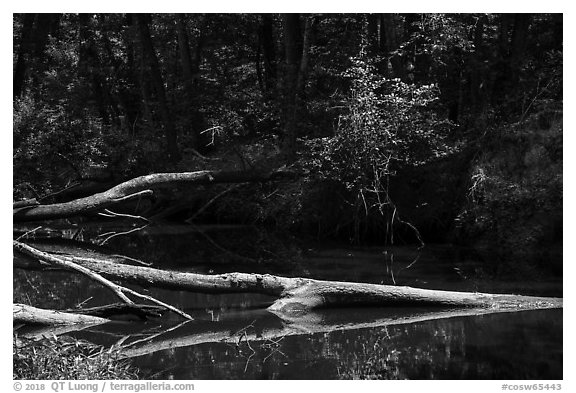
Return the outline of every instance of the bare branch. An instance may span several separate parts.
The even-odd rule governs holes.
[[[187,319],[192,320],[191,316],[176,308],[147,295],[143,295],[135,291],[112,282],[91,270],[72,261],[72,258],[59,258],[45,252],[36,249],[18,241],[13,241],[13,248],[18,251],[42,262],[61,267],[65,269],[78,271],[107,287],[124,302],[130,305],[134,305],[134,302],[127,297],[123,292],[129,293],[137,297],[148,300],[180,315]]]

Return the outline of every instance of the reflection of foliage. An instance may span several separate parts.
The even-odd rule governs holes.
[[[59,309],[73,308],[81,303],[88,302],[94,306],[113,302],[115,299],[108,290],[97,284],[93,281],[81,275],[70,274],[65,272],[51,271],[39,272],[19,270],[14,271],[13,303],[22,303],[44,308]]]
[[[117,355],[100,347],[87,342],[65,337],[55,338],[47,338],[37,341],[29,341],[14,337],[13,348],[13,379],[46,380],[80,380],[87,379],[91,380],[104,379],[137,379],[137,370],[124,361],[118,360]]]
[[[347,349],[348,358],[341,360],[339,378],[346,379],[482,379],[517,378],[535,379],[561,375],[561,354],[555,353],[535,361],[527,353],[540,353],[555,340],[554,335],[549,326],[543,326],[530,334],[518,334],[518,326],[522,330],[547,318],[547,312],[537,313],[523,313],[499,314],[425,322],[408,325],[392,326],[378,332],[373,331],[371,335],[363,334],[355,341],[354,350]],[[562,320],[554,322],[555,329],[561,329]],[[520,351],[516,356],[510,356],[510,348]]]

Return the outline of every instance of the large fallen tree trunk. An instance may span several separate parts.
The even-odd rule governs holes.
[[[150,286],[204,293],[257,293],[270,295],[278,298],[268,309],[280,312],[292,312],[324,307],[361,306],[433,305],[438,306],[491,308],[503,310],[510,309],[531,309],[562,308],[562,298],[535,297],[507,294],[497,294],[475,293],[422,289],[404,286],[395,286],[361,283],[316,280],[307,278],[290,278],[266,274],[232,273],[213,275],[161,270],[148,267],[136,266],[108,262],[99,259],[68,256],[68,260],[115,281],[119,279],[145,286]],[[25,254],[40,261],[47,259],[45,252],[26,246]],[[22,253],[22,247],[14,241],[14,250]],[[16,257],[15,264],[25,268],[25,263]]]
[[[101,210],[125,201],[144,196],[152,195],[154,188],[184,184],[191,185],[200,185],[216,183],[238,183],[264,181],[272,180],[280,177],[293,176],[293,172],[278,170],[257,170],[236,172],[232,171],[204,171],[177,173],[164,173],[152,174],[135,178],[120,184],[106,191],[68,202],[43,205],[32,205],[21,207],[19,201],[13,206],[13,221],[18,222],[64,218]]]

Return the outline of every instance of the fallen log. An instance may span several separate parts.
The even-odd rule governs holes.
[[[62,325],[85,324],[100,324],[109,322],[109,319],[95,316],[52,310],[42,309],[22,304],[13,304],[13,324],[50,325]]]
[[[135,178],[120,184],[105,191],[86,197],[77,199],[67,202],[44,205],[32,205],[22,207],[18,201],[13,207],[13,221],[18,222],[64,218],[92,212],[110,207],[119,203],[145,196],[151,196],[154,188],[186,184],[191,185],[201,185],[217,183],[237,183],[267,181],[288,176],[293,176],[294,172],[279,169],[275,170],[227,171],[205,171],[174,173],[164,173],[152,174]]]
[[[277,298],[268,309],[278,312],[285,313],[305,312],[312,309],[326,307],[359,306],[436,306],[488,308],[502,310],[522,310],[556,308],[562,308],[563,302],[561,298],[538,297],[509,294],[497,294],[461,292],[424,289],[410,287],[335,281],[326,281],[307,278],[292,278],[263,274],[241,273],[230,273],[211,275],[164,270],[147,267],[113,263],[99,259],[71,256],[67,258],[75,263],[112,280],[122,280],[140,285],[203,293],[256,293],[269,295]],[[26,255],[40,261],[47,259],[46,253],[26,245]],[[25,267],[25,263],[15,258],[15,266]],[[24,249],[14,242],[14,250],[19,253]]]

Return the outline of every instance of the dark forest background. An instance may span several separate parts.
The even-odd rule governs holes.
[[[298,174],[289,180],[174,191],[158,197],[145,213],[161,220],[259,224],[318,239],[342,239],[358,243],[395,244],[429,242],[455,242],[489,250],[503,257],[551,261],[562,240],[562,110],[563,14],[15,14],[13,18],[14,200],[31,199],[46,203],[68,200],[104,190],[131,177],[157,172],[180,172],[206,169],[243,171],[261,168],[286,168]],[[550,267],[561,269],[561,259]]]

